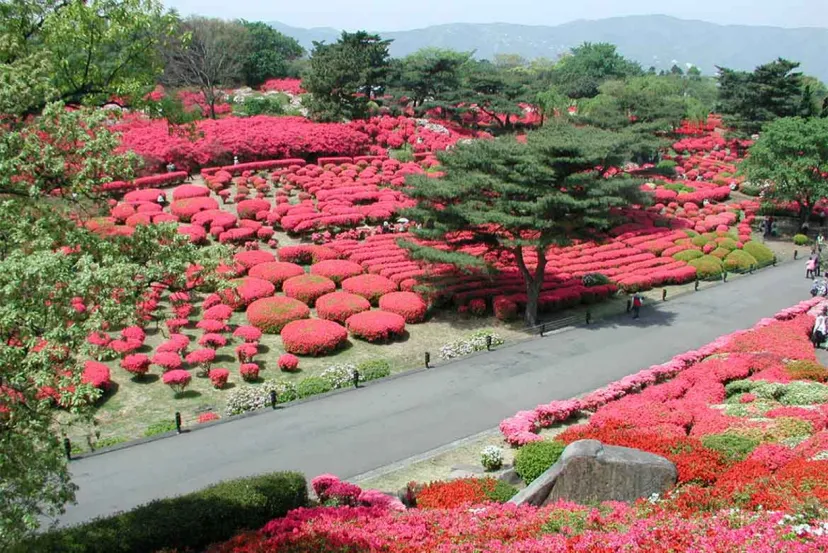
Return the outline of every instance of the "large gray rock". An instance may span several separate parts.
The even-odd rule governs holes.
[[[583,504],[611,501],[631,502],[657,494],[663,494],[676,484],[677,472],[675,465],[663,457],[631,448],[604,445],[595,440],[580,440],[569,445],[555,464],[510,501],[517,504],[526,503],[539,506],[551,503],[561,499]]]

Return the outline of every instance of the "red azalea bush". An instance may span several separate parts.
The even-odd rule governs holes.
[[[257,342],[261,339],[262,335],[262,331],[255,327],[246,325],[243,325],[236,328],[236,329],[233,333],[233,337],[241,339],[248,343],[253,342]]]
[[[245,277],[228,281],[229,287],[218,291],[218,294],[223,304],[230,306],[233,310],[240,310],[256,300],[272,296],[275,292],[275,285],[266,280],[253,277]]]
[[[195,350],[186,356],[185,361],[190,365],[199,367],[202,373],[200,376],[210,373],[210,365],[215,361],[216,355],[215,349],[205,348],[203,349]]]
[[[207,333],[200,337],[198,341],[199,345],[209,348],[216,349],[223,347],[227,344],[227,339],[223,335],[214,333]]]
[[[244,363],[240,365],[240,374],[243,380],[247,382],[255,382],[259,377],[259,373],[260,367],[255,363]]]
[[[494,297],[493,304],[494,314],[497,319],[503,321],[511,321],[518,318],[518,307],[515,302],[507,298],[500,296],[502,297]]]
[[[214,198],[204,197],[193,197],[174,201],[170,206],[170,212],[184,222],[189,222],[198,212],[217,209],[220,207]]]
[[[85,362],[82,377],[82,382],[102,390],[107,390],[111,384],[111,378],[109,366],[99,362],[90,360]]]
[[[294,263],[300,265],[308,265],[328,260],[339,259],[339,254],[334,250],[325,246],[313,245],[298,245],[294,246],[284,246],[278,250],[278,257],[280,261]]]
[[[401,315],[379,311],[367,311],[350,316],[346,322],[346,327],[350,333],[356,337],[370,342],[387,341],[404,333],[405,329],[405,320]]]
[[[280,333],[288,323],[301,319],[307,319],[310,315],[310,310],[306,304],[292,298],[284,297],[271,297],[255,301],[248,306],[246,313],[247,319],[250,324],[263,332],[275,334]]]
[[[177,394],[182,393],[190,383],[192,377],[186,370],[171,370],[163,374],[162,379],[163,383],[169,386]]]
[[[228,329],[226,322],[220,320],[212,319],[205,319],[196,323],[196,328],[204,331],[210,333],[222,333],[227,331]]]
[[[350,261],[338,260],[330,260],[322,261],[311,266],[310,271],[311,275],[318,275],[328,278],[338,284],[347,278],[359,275],[364,272],[362,266],[356,263]]]
[[[177,229],[177,233],[187,236],[190,242],[197,245],[205,243],[207,238],[207,233],[202,227],[194,225],[180,225]]]
[[[289,372],[296,372],[299,367],[299,358],[294,355],[290,354],[282,354],[278,359],[277,364],[282,371]]]
[[[217,227],[218,231],[218,241],[223,244],[229,243],[234,244],[243,244],[248,241],[254,239],[256,231],[250,228],[234,228],[222,232],[222,227]],[[211,234],[215,227],[211,227]]]
[[[237,212],[240,219],[255,219],[257,213],[263,211],[268,211],[271,206],[267,200],[259,199],[251,199],[247,200],[243,200],[237,204]]]
[[[121,335],[124,340],[134,340],[143,343],[146,337],[146,335],[143,329],[137,326],[132,326],[125,328],[121,331]]]
[[[322,319],[331,320],[343,324],[351,316],[371,309],[370,301],[361,296],[345,292],[337,291],[322,296],[317,299],[315,305],[318,317]]]
[[[494,491],[497,481],[493,478],[464,478],[448,481],[439,481],[428,484],[421,489],[417,495],[417,507],[424,509],[448,509],[482,503],[490,500],[489,495]]]
[[[286,296],[299,300],[309,305],[313,305],[320,296],[336,291],[336,285],[331,279],[321,276],[310,274],[292,277],[287,280],[283,284],[283,290]]]
[[[406,323],[413,324],[423,322],[427,311],[427,305],[423,299],[415,292],[391,292],[380,297],[379,302],[379,308],[383,311],[400,315],[404,318]]]
[[[182,364],[181,356],[176,353],[172,352],[161,352],[155,354],[151,359],[152,364],[161,367],[164,372],[181,369]]]
[[[283,282],[292,277],[304,275],[305,271],[301,266],[294,263],[275,261],[255,265],[248,272],[249,276],[266,280],[274,284],[277,290],[281,290]]]
[[[257,250],[248,250],[235,254],[233,258],[236,263],[238,263],[246,269],[250,269],[255,266],[261,264],[275,262],[275,256],[268,252]]]
[[[227,305],[219,304],[208,308],[203,312],[202,319],[213,319],[225,321],[230,319],[233,313],[233,308]],[[220,298],[216,298],[220,301]]]
[[[317,319],[312,320],[297,320],[289,323],[282,329],[281,334],[284,347],[287,352],[299,355],[307,355],[316,356],[331,353],[346,343],[348,334],[347,330],[335,322]]]
[[[142,376],[148,372],[151,362],[147,355],[143,354],[132,354],[127,356],[121,360],[120,365],[123,369],[137,377]]]
[[[172,194],[173,200],[179,200],[200,197],[210,197],[210,190],[206,187],[195,185],[181,185],[172,190]]]
[[[342,289],[347,292],[359,295],[367,299],[373,305],[377,305],[381,296],[398,290],[397,285],[389,279],[380,275],[374,274],[365,274],[346,279],[342,283]]]
[[[244,363],[252,361],[253,357],[258,353],[258,343],[245,343],[238,346],[235,351],[238,359],[240,362]]]
[[[220,420],[220,416],[216,413],[212,412],[206,412],[202,413],[198,416],[197,423],[202,424],[218,420]]]
[[[212,384],[214,388],[219,389],[223,389],[228,381],[229,375],[229,370],[225,368],[215,368],[209,371],[209,377]]]

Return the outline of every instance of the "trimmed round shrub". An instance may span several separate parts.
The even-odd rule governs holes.
[[[705,255],[701,257],[690,261],[689,265],[693,266],[696,270],[697,278],[701,280],[714,280],[722,277],[723,267],[722,261],[718,258],[710,255]]]
[[[710,241],[707,237],[703,235],[698,235],[700,236],[693,237],[691,241],[693,245],[699,247],[703,247]]]
[[[690,249],[676,253],[671,257],[676,260],[688,262],[692,260],[697,259],[703,256],[703,254],[700,250]]]
[[[202,211],[213,210],[220,208],[218,202],[212,198],[208,197],[193,197],[174,201],[170,206],[170,212],[174,215],[178,217],[181,221],[188,222],[198,213]]]
[[[181,369],[182,364],[182,360],[179,354],[172,352],[161,352],[154,355],[151,360],[152,364],[161,367],[165,372],[168,371]]]
[[[221,333],[227,331],[228,328],[226,322],[220,320],[212,319],[203,319],[196,324],[196,328],[204,331],[210,333]]]
[[[802,234],[797,234],[793,236],[793,241],[795,245],[802,246],[806,245],[810,243],[810,240],[806,235]]]
[[[727,459],[732,462],[736,462],[744,460],[759,444],[759,440],[736,434],[727,432],[722,434],[717,434],[707,435],[701,438],[702,443],[706,448],[711,449],[720,453]]]
[[[567,445],[557,441],[541,441],[527,444],[520,448],[515,456],[514,466],[516,472],[527,485],[535,480],[553,465],[559,458]]]
[[[266,280],[253,277],[243,277],[245,278],[231,280],[227,283],[231,286],[217,292],[223,304],[230,306],[234,310],[242,309],[254,301],[260,299],[272,296],[275,292],[275,285]]]
[[[207,333],[200,337],[197,343],[203,347],[217,349],[226,346],[227,340],[223,335],[215,333]]]
[[[306,398],[315,395],[326,393],[333,389],[332,385],[326,380],[320,377],[311,376],[303,379],[298,382],[296,388],[297,394],[299,398]]]
[[[378,303],[380,309],[386,312],[398,314],[402,316],[407,324],[413,324],[422,322],[425,318],[427,310],[427,305],[423,299],[417,294],[413,292],[392,292],[381,296]]]
[[[209,378],[214,388],[219,389],[223,389],[227,383],[230,373],[228,369],[224,368],[216,368],[209,371]]]
[[[246,313],[247,319],[250,324],[265,333],[279,334],[288,323],[302,319],[307,319],[310,315],[310,310],[306,304],[292,298],[278,296],[260,299],[255,301],[248,306]]]
[[[367,299],[373,305],[378,305],[379,298],[384,295],[398,290],[397,285],[389,279],[380,275],[372,274],[365,274],[352,277],[347,279],[342,282],[342,288],[344,291],[359,295]]]
[[[260,368],[257,363],[244,363],[240,365],[240,374],[243,380],[247,382],[254,382],[258,380]]]
[[[172,196],[173,200],[179,200],[200,197],[206,197],[210,196],[210,190],[206,187],[194,185],[181,185],[172,190]]]
[[[351,334],[356,337],[371,342],[384,342],[401,335],[405,330],[405,320],[401,315],[380,311],[367,311],[353,315],[346,320],[346,327]]]
[[[763,267],[774,264],[776,257],[772,250],[763,244],[753,241],[751,241],[744,244],[743,250],[753,256],[756,260],[758,267]]]
[[[192,352],[185,357],[185,361],[190,365],[197,366],[202,370],[200,376],[204,376],[210,373],[210,366],[216,357],[216,352],[214,349],[204,348]]]
[[[317,299],[324,295],[336,291],[336,284],[330,279],[323,276],[309,274],[292,277],[283,283],[283,290],[286,296],[299,300],[309,305],[314,305]]]
[[[501,321],[510,321],[518,319],[518,305],[512,299],[500,296],[493,299],[493,310],[496,318]]]
[[[186,370],[170,370],[163,375],[162,379],[163,383],[169,386],[177,394],[182,393],[190,383],[192,377]]]
[[[292,277],[304,275],[305,271],[301,266],[294,263],[275,261],[254,265],[248,272],[249,276],[266,280],[274,284],[277,290],[281,290],[284,282]]]
[[[785,366],[785,371],[792,380],[810,380],[820,382],[824,382],[828,381],[828,370],[818,362],[806,360],[789,361]]]
[[[277,364],[280,369],[285,372],[295,372],[299,370],[299,358],[294,355],[290,354],[283,354],[277,359]]]
[[[262,336],[262,332],[258,328],[251,326],[246,325],[242,325],[237,328],[233,333],[233,337],[241,339],[248,343],[254,342],[258,342]]]
[[[391,367],[388,361],[380,359],[361,362],[357,367],[360,377],[360,381],[365,382],[387,377],[391,375]]]
[[[151,362],[147,355],[143,354],[132,354],[127,356],[121,360],[120,365],[123,369],[137,377],[142,376],[148,372]]]
[[[337,259],[335,260],[327,260],[316,263],[310,267],[310,273],[328,278],[338,284],[347,278],[353,277],[364,273],[362,265],[349,261]]]
[[[269,211],[271,207],[270,203],[266,200],[260,199],[241,200],[237,205],[237,212],[240,219],[255,219],[256,213],[263,211]]]
[[[351,316],[371,309],[370,301],[361,296],[345,292],[337,291],[322,296],[317,299],[315,305],[318,317],[322,319],[331,320],[343,324]]]
[[[82,374],[82,382],[102,390],[107,390],[111,384],[111,375],[109,367],[103,363],[96,361],[90,360],[85,362]]]
[[[722,247],[718,247],[713,250],[710,254],[711,255],[718,258],[722,260],[729,255],[730,251],[730,250],[727,249]]]
[[[233,313],[233,308],[227,305],[219,304],[208,308],[203,312],[202,317],[204,319],[213,319],[225,321],[230,319]],[[217,295],[218,301],[222,301]]]
[[[245,250],[234,255],[233,259],[246,269],[250,269],[255,266],[264,263],[275,262],[275,256],[271,253],[259,250]]]
[[[147,202],[156,202],[159,195],[163,195],[166,200],[167,196],[166,191],[156,188],[150,188],[148,189],[136,190],[128,192],[124,195],[123,201],[128,203]]]
[[[730,237],[726,236],[724,237],[720,237],[715,240],[720,248],[724,248],[731,251],[738,249],[738,245],[737,241]]]
[[[314,356],[323,355],[333,352],[347,342],[348,331],[343,327],[332,321],[314,319],[312,320],[296,320],[285,325],[281,332],[281,336],[285,350],[289,353]]]
[[[724,268],[729,272],[733,272],[737,273],[748,272],[751,268],[757,265],[756,259],[748,253],[742,250],[734,250],[727,255],[724,259]]]
[[[301,265],[309,265],[323,261],[337,259],[340,257],[336,251],[328,247],[317,245],[297,245],[293,246],[284,246],[278,250],[278,257],[280,261],[295,263]]]
[[[222,232],[221,231],[221,227],[219,227],[218,234],[218,239],[220,243],[232,243],[241,244],[254,239],[255,234],[255,230],[248,228],[235,228]],[[213,229],[211,227],[211,234],[213,233]]]

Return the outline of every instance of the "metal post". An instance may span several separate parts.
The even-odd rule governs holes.
[[[695,291],[698,291],[699,289],[699,281],[700,280],[696,279],[695,284]]]
[[[592,320],[592,315],[590,310],[587,310],[586,315],[586,323],[587,325],[591,324]]]
[[[491,351],[492,339],[493,338],[489,335],[488,334],[485,338],[485,342],[487,351]]]
[[[71,460],[71,444],[70,440],[68,437],[64,438],[63,442],[65,453],[67,460]]]
[[[181,433],[181,416],[180,412],[175,412],[175,423],[177,435]]]
[[[752,274],[753,274],[755,266],[754,264],[751,264],[749,269],[749,273]]]
[[[798,258],[798,250],[794,250],[794,260],[797,260]]]
[[[727,283],[727,278],[728,274],[727,271],[724,271],[723,274],[723,282]]]
[[[353,383],[355,388],[359,388],[359,379],[360,375],[357,369],[356,371],[356,368],[353,372]]]
[[[546,329],[546,324],[544,323],[542,323],[540,327],[540,337],[543,337]]]
[[[662,291],[662,301],[666,301],[667,299],[667,290],[665,287]]]
[[[270,400],[272,409],[276,409],[277,399],[277,394],[275,390],[271,390],[269,396],[270,394]]]
[[[424,355],[425,367],[427,369],[431,367],[429,367],[430,359],[430,354],[427,350]]]

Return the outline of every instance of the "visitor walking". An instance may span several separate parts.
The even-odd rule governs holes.
[[[819,348],[825,340],[828,333],[828,307],[825,307],[820,315],[816,318],[812,334],[812,341],[815,348]]]
[[[820,232],[817,237],[816,244],[817,242],[817,248],[820,253],[822,250],[824,241],[824,237],[822,233]]]
[[[810,279],[814,278],[815,274],[816,260],[815,256],[812,255],[810,259],[806,262],[806,279]]]
[[[163,193],[159,193],[156,202],[163,207],[166,202],[166,199],[164,194]]]
[[[640,310],[643,302],[642,296],[637,292],[636,292],[633,297],[632,303],[633,319],[638,319],[640,314]]]

